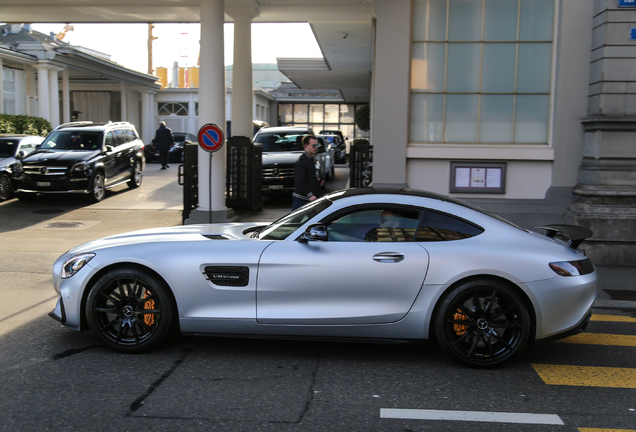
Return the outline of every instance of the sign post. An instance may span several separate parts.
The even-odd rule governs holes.
[[[198,136],[199,146],[204,150],[210,154],[209,163],[209,182],[208,186],[209,190],[209,222],[212,223],[212,159],[213,153],[221,149],[223,146],[225,139],[223,130],[215,124],[209,123],[204,125],[199,129]]]

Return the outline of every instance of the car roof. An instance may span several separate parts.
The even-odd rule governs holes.
[[[133,125],[128,122],[103,122],[81,121],[76,122],[72,122],[59,125],[55,130],[78,129],[85,130],[89,130],[102,131],[108,128],[127,127],[133,128]]]
[[[275,132],[273,133],[280,132],[298,132],[307,133],[308,131],[312,131],[312,129],[308,127],[293,127],[288,126],[284,127],[268,127],[262,128],[256,133]]]

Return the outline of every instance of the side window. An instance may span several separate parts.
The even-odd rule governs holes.
[[[126,129],[125,132],[127,139],[128,142],[136,141],[137,137],[135,133],[132,129]]]
[[[127,138],[125,134],[125,130],[119,129],[113,131],[117,147],[118,146],[124,144],[127,142]]]
[[[116,147],[117,145],[116,140],[112,131],[108,132],[107,133],[105,139],[105,144],[108,146]]]
[[[405,242],[414,240],[418,224],[419,210],[407,210],[390,206],[377,207],[362,209],[341,216],[327,225],[329,241],[361,242]]]
[[[450,215],[429,210],[424,212],[421,225],[417,232],[416,241],[423,242],[456,240],[468,238],[481,234],[483,230],[469,223]]]

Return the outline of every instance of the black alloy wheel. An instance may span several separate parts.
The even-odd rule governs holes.
[[[128,183],[129,188],[138,188],[142,183],[143,177],[143,173],[142,164],[140,160],[136,160],[132,169],[132,176]]]
[[[498,366],[508,361],[523,349],[528,339],[530,330],[530,319],[528,311],[518,294],[503,282],[485,279],[469,281],[453,289],[444,298],[434,319],[435,334],[438,342],[445,352],[461,363],[473,367],[482,368]]]
[[[10,178],[7,174],[0,174],[0,201],[8,200],[12,195],[13,191]]]
[[[90,329],[97,339],[110,349],[126,353],[138,353],[150,350],[164,342],[172,330],[175,317],[173,301],[168,288],[163,281],[151,273],[136,269],[121,268],[112,271],[101,277],[92,287],[86,303],[86,316]]]

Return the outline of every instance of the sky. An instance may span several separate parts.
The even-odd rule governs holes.
[[[112,61],[134,70],[147,73],[147,58],[148,24],[75,24],[71,23],[74,29],[66,33],[63,41],[95,50],[110,55]],[[322,54],[309,25],[305,23],[253,23],[252,28],[252,63],[276,63],[276,57],[322,58]],[[198,60],[200,29],[199,24],[156,24],[152,34],[159,39],[153,40],[153,68],[164,67],[170,69],[176,60],[181,67],[196,66]],[[233,50],[233,24],[224,24],[225,52],[224,65],[232,64]],[[33,24],[32,28],[45,34],[61,32],[66,24]]]

